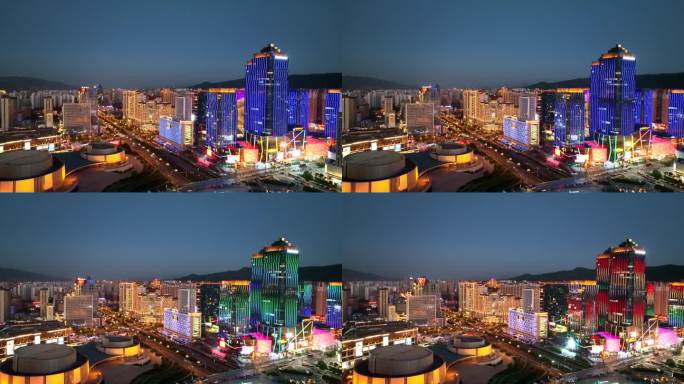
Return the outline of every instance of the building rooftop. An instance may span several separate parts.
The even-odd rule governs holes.
[[[60,330],[68,328],[62,322],[56,321],[45,321],[43,322],[38,322],[23,324],[10,325],[0,330],[0,339],[4,339],[11,338],[27,334]]]
[[[360,339],[368,337],[397,332],[416,330],[419,328],[407,322],[383,322],[381,323],[374,323],[355,326],[344,331],[343,336],[344,341]]]

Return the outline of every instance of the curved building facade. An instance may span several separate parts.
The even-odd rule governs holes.
[[[25,383],[72,384],[88,383],[90,369],[88,359],[71,347],[55,344],[37,344],[17,349],[14,356],[0,365],[0,383],[4,384]]]
[[[369,358],[355,363],[352,380],[353,384],[435,384],[446,383],[446,365],[443,359],[435,355],[431,350],[419,346],[399,344],[378,348],[370,352]]]
[[[32,150],[24,151],[11,151],[0,154],[0,192],[44,192],[57,190],[62,186],[66,174],[65,170],[65,166],[62,161],[54,157],[48,152]]]
[[[101,345],[99,349],[106,354],[115,356],[132,357],[140,355],[141,351],[140,346],[138,341],[130,337],[124,336],[107,335],[102,337]]]
[[[459,143],[445,143],[436,146],[429,154],[432,158],[441,162],[459,164],[468,164],[473,162],[475,158],[472,149],[471,149],[464,145]]]
[[[453,339],[453,343],[452,345],[455,352],[460,355],[481,357],[490,356],[492,353],[492,346],[484,338],[475,336],[458,336]]]
[[[343,173],[342,192],[403,192],[410,191],[416,184],[419,174],[417,165],[412,161],[401,154],[390,151],[366,151],[347,156],[343,161]]]
[[[124,149],[109,143],[103,142],[105,143],[94,143],[87,145],[85,149],[81,153],[81,157],[87,160],[94,162],[110,164],[117,164],[125,162],[127,158]]]

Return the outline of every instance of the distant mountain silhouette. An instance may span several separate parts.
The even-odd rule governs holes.
[[[49,276],[38,273],[36,273],[20,270],[8,268],[0,268],[0,281],[12,282],[31,281],[62,281],[69,280],[61,277]]]
[[[79,88],[74,86],[65,84],[64,83],[37,78],[27,77],[10,76],[2,77],[0,75],[0,89],[7,90],[53,90],[74,89]]]
[[[342,88],[347,90],[364,89],[374,90],[379,89],[414,89],[418,87],[375,78],[371,77],[342,75]]]
[[[343,281],[387,281],[400,280],[392,277],[381,276],[376,274],[364,272],[343,268],[342,273]]]
[[[671,89],[684,88],[684,72],[680,73],[652,74],[636,75],[636,84],[638,88],[651,89]],[[588,88],[590,85],[590,78],[579,78],[575,79],[556,82],[541,82],[527,86],[527,88],[534,89],[574,88]]]
[[[299,281],[342,281],[342,264],[335,264],[324,266],[308,266],[299,268]],[[237,270],[232,270],[202,275],[198,274],[192,274],[174,279],[176,280],[185,281],[212,281],[235,280],[249,280],[251,277],[251,270],[248,266]]]
[[[322,73],[320,74],[311,74],[289,75],[288,80],[288,84],[289,88],[327,89],[340,89],[342,86],[342,77],[341,73]],[[218,82],[205,82],[188,87],[190,88],[197,89],[220,88],[244,88],[244,78],[241,79],[237,79]]]
[[[511,278],[514,280],[539,281],[552,281],[575,280],[594,280],[596,277],[595,269],[579,267],[572,270],[561,271],[538,274],[525,274]],[[676,265],[664,265],[660,266],[646,266],[646,277],[647,281],[663,282],[680,281],[684,280],[684,266]]]

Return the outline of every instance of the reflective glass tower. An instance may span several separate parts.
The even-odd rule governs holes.
[[[288,95],[288,126],[299,126],[308,129],[309,115],[309,91],[306,89],[290,89]]]
[[[669,97],[668,116],[668,135],[678,138],[684,137],[684,90],[672,90]]]
[[[206,146],[217,149],[235,143],[237,136],[238,113],[236,99],[236,89],[227,88],[225,89],[210,89],[205,96],[206,109],[205,113],[206,135]]]
[[[330,282],[327,286],[326,311],[326,325],[332,328],[337,329],[342,328],[342,282]]]
[[[250,320],[250,300],[249,293],[250,281],[246,280],[232,280],[228,281],[224,281],[221,286],[220,300],[218,310],[218,324],[221,331],[235,335],[240,335],[245,333],[249,330]]]
[[[592,63],[591,72],[590,133],[596,138],[603,140],[603,136],[622,136],[631,135],[635,130],[635,56],[621,45],[617,45],[604,54],[596,61]]]
[[[324,136],[330,138],[337,138],[337,133],[339,116],[341,101],[341,91],[332,89],[326,92],[325,97],[324,124]]]
[[[585,140],[585,108],[584,89],[576,88],[571,89],[559,89],[554,104],[554,144],[558,146],[562,147],[580,144]]]
[[[288,97],[288,56],[280,51],[274,44],[270,44],[257,53],[253,57],[246,65],[245,82],[246,93],[245,98],[245,129],[248,134],[260,136],[283,136],[287,135],[288,115],[287,105]]]
[[[272,244],[265,247],[251,258],[251,281],[250,285],[251,321],[252,326],[271,329],[292,328],[296,326],[299,312],[298,293],[299,283],[298,279],[299,261],[299,250],[285,239],[281,238]]]
[[[635,94],[635,123],[641,126],[646,126],[650,127],[653,121],[653,91],[646,89],[638,89]]]

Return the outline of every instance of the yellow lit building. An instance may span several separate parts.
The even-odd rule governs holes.
[[[13,357],[3,362],[0,366],[0,384],[38,383],[53,384],[93,384],[96,380],[89,380],[90,364],[86,357],[70,347],[56,344],[37,344],[18,349]]]
[[[343,172],[342,192],[404,192],[411,191],[416,185],[419,173],[417,165],[399,153],[391,151],[367,151],[349,155],[343,159]]]
[[[53,157],[50,153],[41,151],[31,150],[20,150],[0,153],[0,192],[45,192],[59,190],[64,181],[65,175],[65,165],[58,159]]]
[[[447,370],[445,362],[430,350],[421,346],[397,345],[374,349],[367,360],[358,361],[355,365],[352,378],[352,384],[439,384],[446,383],[447,377]]]

